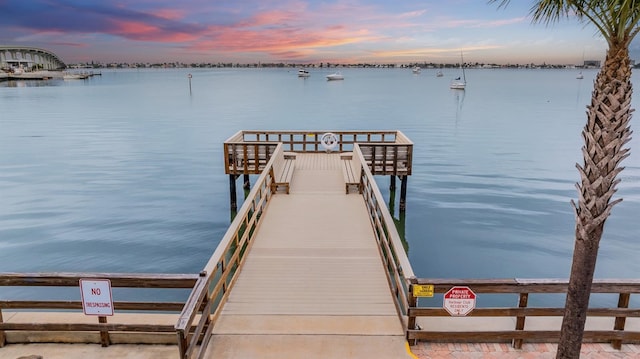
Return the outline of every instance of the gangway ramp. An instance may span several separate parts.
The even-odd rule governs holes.
[[[306,358],[395,358],[410,357],[406,350],[405,333],[392,296],[366,207],[361,194],[345,194],[339,154],[304,153],[297,156],[290,194],[277,194],[270,201],[256,236],[229,296],[215,325],[205,358]]]

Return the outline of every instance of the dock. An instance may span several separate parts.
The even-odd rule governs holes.
[[[43,71],[35,71],[19,72],[17,73],[0,71],[0,82],[7,81],[43,81],[55,79],[87,79],[94,76],[100,76],[102,72],[86,71],[79,72],[77,71],[72,72],[60,71],[49,71],[45,70]]]
[[[404,330],[390,291],[365,204],[358,193],[346,194],[340,154],[297,154],[290,194],[277,194],[272,198],[239,276],[215,326],[209,352],[205,357],[218,358],[348,358],[356,356],[371,358],[407,358]]]
[[[118,298],[106,305],[115,309],[115,315],[84,316],[82,300],[12,299],[0,298],[0,356],[34,348],[24,343],[92,343],[94,358],[124,350],[139,351],[137,358],[267,358],[417,358],[410,350],[441,350],[437,343],[495,343],[519,351],[533,343],[557,343],[563,307],[529,307],[529,296],[567,293],[568,279],[470,279],[416,278],[396,225],[374,176],[390,176],[390,192],[395,194],[396,180],[400,180],[400,213],[407,211],[407,181],[412,172],[413,143],[400,131],[239,131],[224,142],[224,171],[229,178],[229,205],[235,217],[201,272],[181,274],[94,273],[0,273],[0,287],[77,287],[80,280],[109,281],[112,287],[149,290],[188,290],[190,294],[184,302],[148,301],[133,302]],[[640,311],[632,305],[631,296],[640,293],[640,279],[601,279],[594,281],[592,292],[609,294],[616,300],[609,307],[589,309],[584,341],[609,344],[612,351],[629,350],[627,344],[640,343]],[[475,308],[475,298],[486,294],[509,296],[515,300],[512,307]],[[448,306],[446,299],[453,289],[470,294],[474,301],[456,302],[456,310]],[[419,306],[419,297],[443,296],[443,306]],[[248,192],[238,210],[237,183],[240,178]]]

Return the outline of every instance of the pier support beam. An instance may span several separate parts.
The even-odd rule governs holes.
[[[232,212],[237,212],[237,203],[236,184],[236,180],[237,176],[233,174],[229,174],[230,195],[230,207]]]
[[[396,192],[395,188],[391,189],[390,188],[389,197],[389,201],[388,205],[389,211],[392,216],[395,216],[395,204]]]
[[[250,189],[250,179],[249,174],[244,174],[243,177],[244,181],[243,182],[243,187],[246,191],[246,189]]]
[[[401,188],[400,199],[399,208],[400,212],[404,212],[406,209],[406,196],[407,188],[408,176],[404,175],[406,176],[401,176]]]
[[[396,179],[395,175],[391,175],[390,178],[390,185],[389,190],[391,191],[395,191],[396,187]]]

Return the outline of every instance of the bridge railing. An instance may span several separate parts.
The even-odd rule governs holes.
[[[411,175],[412,170],[413,144],[401,131],[248,131],[244,130],[236,133],[224,142],[225,164],[225,174],[260,174],[273,153],[277,144],[282,143],[284,151],[289,152],[317,153],[324,152],[321,142],[321,138],[324,133],[331,132],[337,136],[338,144],[334,150],[340,152],[352,152],[356,143],[360,145],[364,160],[374,175]]]
[[[453,317],[442,307],[419,307],[414,304],[408,310],[409,320],[415,323],[417,318],[425,318],[424,322],[408,327],[407,338],[411,344],[414,340],[431,341],[440,341],[491,342],[512,341],[514,348],[521,348],[524,341],[541,342],[557,342],[560,334],[560,325],[565,307],[532,307],[528,305],[531,296],[566,295],[569,280],[548,279],[434,279],[419,278],[412,281],[412,285],[433,285],[434,293],[445,293],[455,286],[469,287],[478,297],[486,294],[504,296],[511,296],[517,298],[517,306],[509,307],[483,307],[474,309],[465,317]],[[597,342],[610,342],[614,348],[620,349],[623,342],[628,343],[640,343],[640,308],[629,308],[631,294],[640,293],[640,280],[628,279],[598,279],[593,281],[592,292],[598,295],[608,293],[609,306],[590,307],[587,313],[587,324],[584,334],[584,341]],[[472,323],[478,316],[490,320],[491,325],[478,326]],[[625,329],[628,318],[635,322]]]
[[[8,342],[8,333],[15,332],[57,332],[76,333],[67,335],[61,334],[57,336],[57,341],[66,342],[76,342],[80,332],[94,332],[100,335],[99,341],[104,347],[112,343],[113,334],[134,333],[158,334],[165,333],[170,336],[169,342],[175,343],[174,324],[151,324],[145,318],[145,314],[156,313],[180,313],[185,302],[151,301],[126,301],[118,300],[113,302],[113,309],[121,312],[136,312],[135,319],[127,317],[126,323],[117,318],[112,323],[108,323],[106,315],[94,317],[97,323],[93,323],[80,313],[83,307],[82,300],[46,300],[12,299],[6,298],[13,292],[5,290],[0,302],[0,348]],[[192,289],[198,278],[198,274],[158,274],[120,273],[0,273],[0,287],[33,287],[39,298],[48,297],[53,298],[60,297],[60,291],[74,291],[74,296],[80,298],[79,280],[108,279],[114,288],[128,288],[136,290],[151,289],[164,291],[174,289]],[[34,311],[61,312],[67,314],[60,322],[45,321],[52,318],[43,315],[42,321],[22,322],[18,320],[3,321],[3,310],[12,317],[24,311]],[[138,336],[137,342],[145,343],[145,336]],[[91,335],[84,335],[84,340],[93,341]],[[158,338],[154,338],[147,343],[156,343]]]
[[[368,166],[361,165],[361,181],[362,194],[366,205],[377,242],[386,270],[387,276],[399,316],[406,319],[413,299],[409,294],[411,280],[415,279],[414,273],[403,246],[402,241],[385,201]],[[360,144],[355,144],[352,156],[357,156],[360,163],[365,163]],[[403,319],[403,324],[407,330],[407,321]]]
[[[227,299],[231,289],[237,278],[238,271],[251,245],[263,213],[272,196],[271,185],[274,181],[269,170],[276,160],[284,156],[283,144],[277,144],[264,170],[257,180],[215,251],[203,270],[204,275],[194,288],[185,306],[175,327],[178,337],[178,344],[181,359],[196,358],[203,358],[209,342],[214,325],[221,313],[222,308]]]

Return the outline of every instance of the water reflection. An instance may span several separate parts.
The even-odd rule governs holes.
[[[454,104],[456,108],[456,125],[460,119],[462,115],[462,108],[463,108],[466,91],[462,90],[453,90],[453,94]]]
[[[54,79],[47,80],[13,80],[2,82],[0,82],[0,87],[16,88],[39,87],[60,86],[61,81]]]
[[[409,249],[409,245],[406,239],[405,231],[405,227],[406,211],[399,211],[396,219],[395,212],[395,197],[396,191],[395,187],[391,187],[389,193],[389,201],[388,205],[389,209],[391,215],[405,251],[408,255]]]

